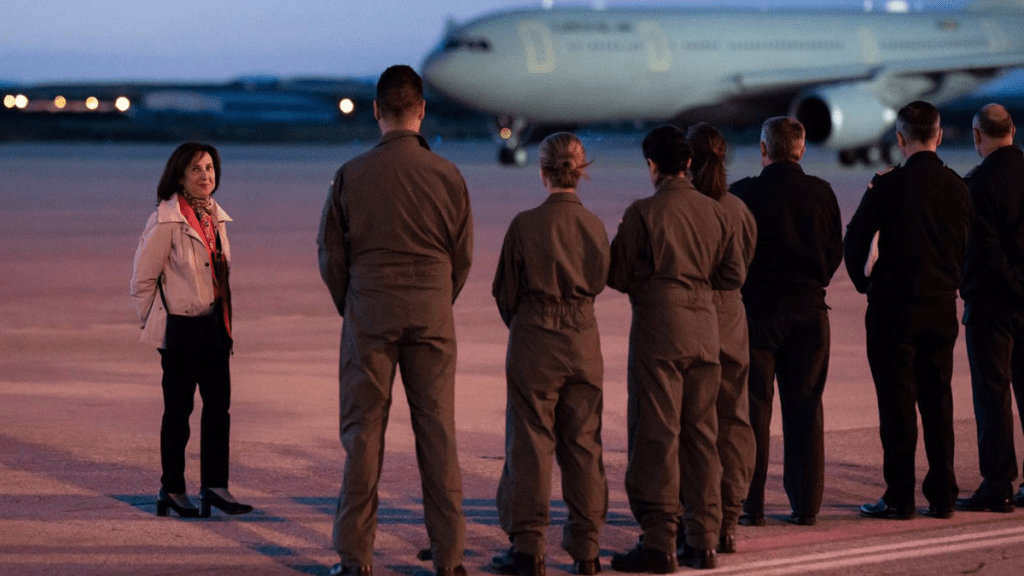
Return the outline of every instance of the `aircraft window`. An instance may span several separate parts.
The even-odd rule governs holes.
[[[489,42],[483,38],[451,38],[446,42],[445,47],[446,50],[455,50],[463,48],[476,51],[489,51],[491,47]]]

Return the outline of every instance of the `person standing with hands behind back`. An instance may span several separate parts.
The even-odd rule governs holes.
[[[972,122],[976,150],[985,160],[965,177],[971,192],[975,215],[964,265],[961,293],[965,301],[964,322],[978,435],[980,472],[984,480],[971,497],[957,500],[955,508],[966,511],[1012,512],[1015,506],[1024,506],[1024,484],[1014,494],[1013,485],[1018,476],[1018,463],[1014,443],[1014,423],[1011,396],[1015,395],[1019,414],[1024,416],[1024,152],[1013,144],[1015,129],[1010,113],[999,104],[989,104],[979,111]]]
[[[653,129],[641,144],[654,195],[634,202],[625,212],[611,246],[612,260],[607,285],[628,295],[632,307],[627,378],[628,462],[625,481],[631,510],[643,533],[633,550],[613,555],[611,566],[617,571],[665,574],[677,571],[677,533],[681,514],[685,528],[683,563],[702,570],[716,567],[722,515],[720,497],[722,471],[718,453],[716,403],[721,382],[720,347],[714,290],[737,290],[745,279],[746,265],[724,209],[718,202],[697,192],[686,176],[692,155],[681,130],[671,125]]]
[[[164,517],[169,509],[184,517],[209,516],[212,505],[231,515],[252,512],[252,506],[238,503],[228,490],[230,407],[231,304],[228,274],[230,251],[225,223],[231,220],[212,197],[220,182],[220,159],[216,147],[188,142],[178,147],[169,159],[157,188],[159,203],[142,234],[135,257],[130,292],[138,317],[144,324],[141,342],[156,345],[162,357],[164,410],[160,437],[162,473],[156,515]],[[185,449],[190,435],[189,424],[197,384],[203,401],[201,424],[201,476],[200,509],[196,508],[186,494],[185,471]]]
[[[605,288],[610,256],[605,224],[583,206],[575,190],[588,164],[583,143],[573,134],[562,132],[546,137],[539,146],[540,178],[549,195],[543,205],[515,216],[506,235],[492,289],[502,318],[510,329],[506,365],[507,386],[506,457],[496,499],[500,523],[513,544],[509,551],[492,559],[492,569],[501,575],[540,576],[544,574],[545,537],[551,492],[551,461],[554,454],[562,471],[562,494],[569,511],[561,546],[572,555],[576,574],[599,573],[599,534],[607,513],[608,495],[601,440],[603,362],[593,300]]]
[[[720,346],[721,384],[716,403],[718,422],[717,446],[722,466],[721,496],[722,504],[722,520],[717,551],[723,553],[736,553],[735,533],[738,520],[749,488],[755,461],[755,437],[750,421],[748,389],[749,360],[750,356],[747,320],[740,289],[714,291],[714,302],[718,320]],[[722,134],[711,125],[701,122],[687,129],[686,140],[694,153],[690,169],[694,187],[703,194],[719,202],[739,243],[744,264],[748,268],[754,256],[757,237],[757,225],[754,217],[743,201],[728,191],[726,162],[727,143]],[[689,552],[685,545],[685,535],[681,530],[677,536],[677,553],[685,559]]]
[[[765,487],[768,469],[771,421],[776,384],[780,398],[784,450],[783,485],[791,507],[790,521],[798,525],[815,525],[823,497],[825,456],[823,394],[828,374],[831,336],[826,290],[843,257],[842,224],[838,201],[828,182],[805,173],[800,163],[806,150],[804,125],[791,117],[771,117],[763,123],[759,148],[763,170],[758,176],[743,179],[733,184],[731,191],[746,203],[758,224],[758,242],[742,293],[747,315],[750,345],[750,419],[756,440],[756,455],[753,475],[739,522],[749,526],[765,525]]]
[[[317,242],[321,275],[343,320],[339,380],[341,441],[346,453],[343,481],[334,522],[333,541],[341,562],[332,567],[331,574],[371,575],[380,477],[395,371],[400,369],[412,420],[430,551],[438,576],[464,576],[465,521],[462,511],[462,484],[455,438],[454,413],[456,346],[452,305],[468,278],[472,252],[472,222],[468,191],[456,166],[431,152],[419,130],[425,114],[422,79],[411,67],[400,65],[387,68],[378,81],[373,111],[383,136],[373,149],[345,163],[337,172],[324,208]]]

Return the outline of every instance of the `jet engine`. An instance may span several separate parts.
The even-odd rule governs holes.
[[[801,92],[794,101],[790,113],[805,126],[807,142],[847,152],[862,150],[879,145],[885,132],[895,123],[896,111],[883,103],[863,85],[849,84],[817,87]]]

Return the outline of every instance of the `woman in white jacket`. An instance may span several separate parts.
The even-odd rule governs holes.
[[[162,476],[156,507],[157,516],[165,516],[170,508],[183,517],[209,516],[211,505],[231,515],[251,512],[253,507],[237,502],[228,490],[230,407],[231,304],[228,274],[230,251],[225,224],[230,218],[211,197],[219,186],[220,158],[214,146],[189,142],[177,148],[169,159],[158,186],[158,206],[147,222],[136,252],[130,289],[133,304],[143,327],[141,342],[156,345],[161,355],[164,408],[160,437]],[[189,423],[197,384],[203,401],[201,424],[201,475],[200,508],[187,497],[184,475],[186,446],[190,434]]]

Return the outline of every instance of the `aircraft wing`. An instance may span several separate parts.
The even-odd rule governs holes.
[[[731,78],[740,94],[759,94],[788,91],[812,85],[845,83],[872,80],[882,75],[893,76],[945,73],[957,71],[984,71],[1020,67],[1024,67],[1024,54],[997,54],[993,55],[977,55],[939,59],[912,60],[885,64],[859,64],[814,68],[797,68],[765,71],[761,70],[738,73]]]
[[[842,83],[869,80],[877,76],[880,71],[880,67],[876,65],[860,64],[814,68],[797,68],[777,70],[743,72],[733,76],[733,81],[741,94],[753,94],[789,91],[810,85],[829,83]]]
[[[893,62],[884,66],[881,71],[887,74],[898,75],[944,73],[955,71],[980,71],[1020,67],[1024,66],[1024,54],[1002,53],[1004,54],[976,55],[938,59],[929,59]]]

